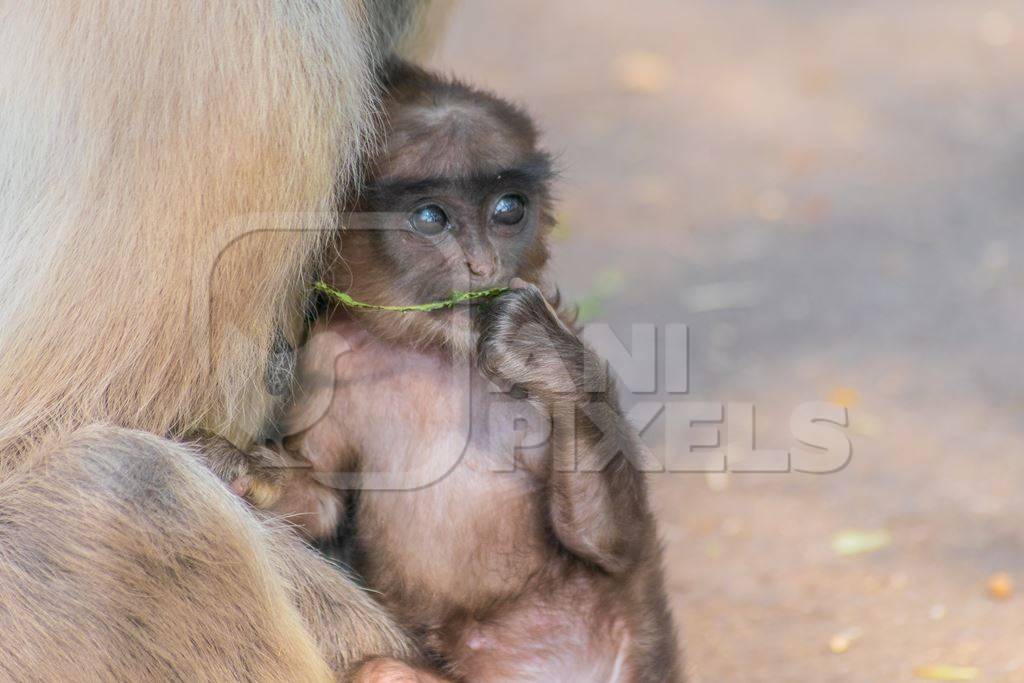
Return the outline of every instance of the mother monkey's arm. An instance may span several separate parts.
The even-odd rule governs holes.
[[[0,679],[77,680],[316,680],[342,674],[372,655],[411,656],[412,648],[399,631],[348,581],[288,537],[254,517],[201,467],[187,448],[152,435],[178,436],[204,428],[244,445],[260,436],[278,400],[264,389],[267,360],[278,330],[294,337],[306,277],[319,252],[338,178],[352,183],[352,170],[372,120],[372,63],[403,35],[417,2],[382,2],[290,0],[116,0],[105,3],[16,3],[0,12],[0,311],[0,626]]]

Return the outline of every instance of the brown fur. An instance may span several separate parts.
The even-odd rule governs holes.
[[[360,0],[108,1],[89,3],[18,3],[5,5],[0,22],[0,252],[0,537],[1,677],[22,680],[319,680],[341,674],[368,655],[410,656],[412,649],[398,628],[346,578],[270,523],[256,518],[194,461],[194,452],[165,440],[203,428],[244,446],[263,437],[278,398],[265,389],[269,353],[279,333],[296,342],[310,269],[316,264],[338,188],[355,181],[355,164],[373,138],[375,66],[411,26],[418,0],[364,5]]]
[[[384,109],[389,122],[384,149],[375,157],[366,186],[343,208],[347,217],[341,259],[328,272],[328,280],[360,301],[395,304],[415,304],[445,297],[453,290],[467,290],[507,284],[508,279],[517,274],[532,281],[543,281],[549,253],[546,237],[553,223],[550,188],[547,182],[552,172],[549,157],[538,149],[538,134],[531,119],[517,107],[457,81],[441,79],[404,63],[395,63],[387,70]],[[458,184],[446,196],[462,221],[478,222],[479,203],[504,191],[530,190],[531,202],[527,226],[519,235],[498,239],[467,230],[442,248],[424,240],[410,239],[405,229],[408,207],[395,204],[409,201],[405,186],[427,179]],[[452,334],[456,328],[468,331],[467,318],[452,326],[462,312],[455,310],[429,316],[385,316],[355,312],[379,337],[432,347],[440,345],[454,352],[468,352],[473,341],[469,334]],[[496,268],[486,276],[475,276],[463,266],[464,259],[473,254],[496,261]],[[495,184],[495,175],[510,169],[523,169],[531,176]],[[548,294],[557,300],[557,293],[547,286]]]
[[[387,313],[357,310],[323,317],[299,363],[304,389],[289,418],[286,444],[308,463],[307,470],[294,470],[276,507],[316,537],[332,534],[341,520],[345,489],[360,488],[355,505],[356,566],[401,622],[418,634],[432,655],[460,680],[670,681],[679,679],[673,629],[664,594],[659,546],[639,465],[644,446],[623,417],[612,385],[594,394],[586,382],[588,369],[601,365],[536,287],[516,279],[512,290],[485,306],[438,313]],[[550,211],[547,162],[529,118],[498,98],[400,66],[388,98],[389,138],[343,241],[346,261],[334,271],[335,281],[360,301],[405,304],[440,298],[460,279],[473,288],[507,284],[512,277],[545,278]],[[526,198],[527,211],[513,233],[489,218],[496,199],[512,192]],[[411,216],[423,204],[444,210],[450,227],[438,238],[415,233]],[[552,433],[547,443],[520,448],[523,421],[530,439],[548,423]],[[469,271],[480,258],[494,265],[476,278]],[[488,379],[507,390],[496,393]]]

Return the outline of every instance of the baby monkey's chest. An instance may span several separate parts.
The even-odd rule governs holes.
[[[380,435],[364,442],[360,455],[362,476],[376,479],[386,473],[392,486],[362,490],[357,511],[359,533],[386,582],[388,574],[400,574],[403,590],[426,590],[446,597],[448,602],[469,607],[519,590],[553,552],[546,529],[544,501],[549,420],[542,410],[491,385],[472,365],[405,357],[391,360],[402,364],[401,380],[377,381]]]

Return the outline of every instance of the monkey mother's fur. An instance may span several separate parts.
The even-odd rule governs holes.
[[[206,428],[243,444],[259,436],[275,405],[263,382],[274,333],[296,334],[301,293],[330,221],[336,185],[352,182],[354,164],[372,137],[375,65],[405,36],[423,2],[252,0],[200,1],[113,0],[103,3],[7,3],[0,12],[0,238],[0,506],[1,675],[33,680],[167,678],[177,671],[189,679],[318,680],[368,654],[408,652],[400,633],[347,580],[247,512],[191,460],[191,452],[160,438]]]

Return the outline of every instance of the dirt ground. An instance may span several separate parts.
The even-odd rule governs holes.
[[[1024,274],[1024,5],[993,0],[870,0],[854,3],[817,0],[564,0],[464,1],[432,63],[523,102],[541,122],[562,170],[556,266],[565,292],[627,339],[633,323],[686,323],[690,331],[689,395],[637,394],[626,400],[754,403],[758,446],[790,448],[789,414],[803,402],[833,400],[849,407],[850,465],[831,475],[659,473],[650,476],[666,546],[669,588],[693,682],[893,682],[927,680],[1024,681],[1024,371],[1022,365]],[[847,556],[832,547],[849,530],[871,533],[881,547]],[[995,600],[986,584],[999,571],[1018,581],[1017,594]],[[666,458],[663,415],[644,433],[656,454]]]

